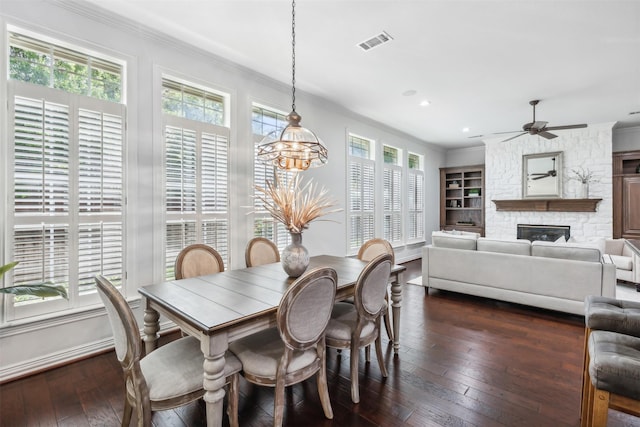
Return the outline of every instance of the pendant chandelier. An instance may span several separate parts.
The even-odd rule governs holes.
[[[258,147],[257,159],[270,164],[280,169],[292,171],[302,171],[312,167],[322,166],[327,163],[328,151],[314,132],[300,125],[301,117],[296,111],[295,106],[295,0],[293,0],[292,7],[292,110],[287,116],[288,125],[279,133],[275,131],[270,133],[263,139]]]

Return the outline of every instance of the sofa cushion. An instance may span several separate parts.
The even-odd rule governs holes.
[[[486,252],[503,253],[519,255],[525,255],[527,256],[531,254],[531,245],[530,241],[526,239],[510,240],[503,240],[480,237],[477,241],[477,250]]]
[[[534,241],[531,245],[531,255],[534,256],[573,260],[596,262],[601,262],[601,251],[597,245],[569,243],[559,244],[554,242],[538,241]]]
[[[476,250],[478,234],[476,233],[466,234],[452,234],[447,232],[437,231],[432,232],[432,242],[433,246],[438,247],[469,250]]]
[[[614,255],[610,255],[610,257],[613,262],[616,266],[617,269],[626,270],[631,271],[633,268],[633,261],[631,257],[622,256]]]

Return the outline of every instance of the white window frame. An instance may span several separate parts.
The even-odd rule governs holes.
[[[347,216],[346,225],[347,233],[346,246],[347,254],[352,255],[356,254],[363,243],[379,234],[376,234],[377,229],[376,225],[377,185],[375,174],[376,168],[376,141],[372,139],[352,133],[347,133],[346,142],[347,169],[346,173],[347,179],[346,198]],[[351,155],[351,147],[352,137],[369,142],[369,158]],[[359,193],[360,208],[353,208],[356,201],[352,199],[352,186],[361,186],[355,190]],[[359,222],[360,230],[354,230],[354,221]],[[371,224],[370,231],[362,228],[365,223]],[[353,173],[359,173],[359,178],[354,179]]]
[[[163,145],[163,231],[164,235],[163,260],[163,278],[172,279],[174,261],[182,247],[195,243],[204,243],[216,249],[220,254],[226,267],[229,266],[231,245],[230,236],[230,131],[229,127],[189,119],[164,112],[161,106]],[[184,204],[178,212],[168,210],[167,189],[168,184],[167,171],[167,139],[169,130],[193,135],[194,144],[192,153],[195,158],[195,164],[187,166],[195,178],[191,186],[191,206]],[[163,76],[164,79],[189,86],[201,88],[207,92],[219,94],[224,101],[224,109],[223,122],[228,122],[228,94],[221,94],[217,91],[192,84],[182,79],[178,79],[171,76]],[[220,192],[224,193],[222,203],[214,203],[209,210],[203,200],[208,200],[207,193],[216,195]],[[169,224],[178,225],[182,229],[179,236],[168,236]],[[216,175],[209,180],[204,180],[207,173]],[[222,160],[212,162],[212,158],[206,156],[220,157]],[[180,185],[184,186],[189,184],[181,181]],[[207,142],[210,150],[204,148]],[[213,231],[209,231],[208,226],[212,226]]]
[[[407,158],[407,186],[407,201],[406,205],[407,209],[406,216],[406,243],[411,244],[425,242],[425,192],[424,156],[416,153],[409,152]],[[418,168],[410,168],[409,163],[409,158],[415,155],[418,159]],[[412,227],[415,232],[415,236],[412,236]]]
[[[125,264],[126,232],[125,218],[126,182],[126,107],[122,104],[69,93],[43,86],[11,80],[7,83],[9,104],[8,125],[8,133],[10,139],[6,161],[7,178],[7,229],[8,233],[5,237],[7,259],[14,259],[14,227],[25,225],[54,224],[67,225],[69,232],[67,247],[67,274],[69,301],[59,298],[37,299],[30,303],[14,305],[12,296],[5,298],[5,317],[3,321],[15,320],[67,311],[99,304],[99,298],[94,288],[79,294],[80,254],[82,250],[79,246],[80,240],[79,229],[83,224],[110,223],[120,223],[121,243],[119,247],[121,262],[118,284],[126,291],[126,268]],[[14,166],[15,140],[13,136],[15,132],[13,114],[16,96],[68,106],[70,119],[69,136],[69,188],[67,193],[69,198],[68,213],[59,215],[36,214],[22,215],[14,214]],[[80,109],[118,117],[121,121],[121,179],[122,195],[120,212],[111,212],[79,213],[80,199],[79,195],[80,185],[79,177],[81,162],[78,155],[79,143]],[[19,271],[19,264],[14,270],[9,272],[5,278],[10,285]],[[102,269],[97,269],[94,274],[103,273]]]
[[[403,178],[405,175],[403,169],[403,150],[395,146],[388,144],[382,144],[382,149],[383,153],[382,158],[383,166],[382,181],[383,203],[382,202],[383,212],[382,216],[383,238],[395,247],[404,244],[404,233],[405,216],[403,209],[405,197],[405,185]],[[384,148],[390,148],[397,151],[397,156],[394,163],[386,163],[384,156]]]

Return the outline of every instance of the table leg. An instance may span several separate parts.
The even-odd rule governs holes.
[[[402,289],[404,282],[404,272],[399,272],[395,278],[391,285],[391,294],[393,318],[393,334],[394,338],[393,343],[394,349],[394,353],[397,354],[400,346],[400,316],[402,296]]]
[[[203,336],[201,343],[201,348],[205,358],[203,366],[204,372],[203,387],[205,391],[203,398],[206,404],[206,411],[207,427],[217,427],[222,426],[224,389],[226,379],[224,373],[225,360],[224,355],[228,347],[228,343],[226,333],[214,336]]]
[[[160,327],[159,320],[159,313],[154,309],[150,307],[149,301],[147,301],[146,308],[144,312],[144,330],[145,355],[150,353],[157,348],[157,342],[159,338],[159,331]]]

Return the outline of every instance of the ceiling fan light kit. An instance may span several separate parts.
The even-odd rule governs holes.
[[[557,126],[548,127],[546,126],[548,122],[544,121],[536,121],[536,116],[535,112],[536,106],[541,100],[533,100],[529,102],[533,109],[533,120],[529,123],[525,123],[522,128],[523,132],[517,135],[508,138],[502,141],[506,142],[527,134],[534,135],[538,135],[543,137],[546,139],[552,139],[558,136],[548,131],[559,130],[575,129],[582,128],[586,128],[588,124],[581,124]],[[495,133],[498,134],[512,133],[519,131],[511,131],[505,132]]]

